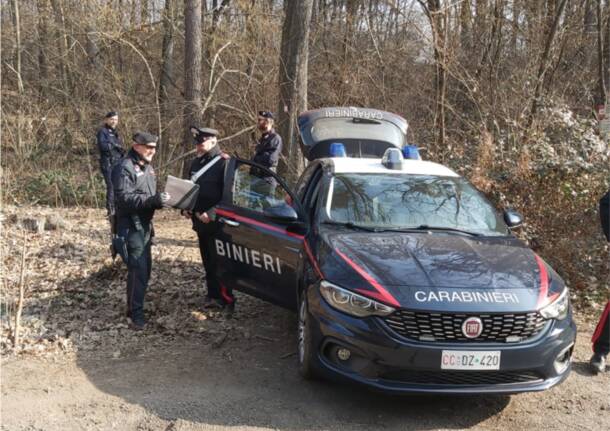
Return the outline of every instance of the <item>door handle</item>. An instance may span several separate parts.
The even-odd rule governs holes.
[[[218,220],[220,223],[227,224],[228,226],[237,227],[241,224],[239,222],[227,219],[223,217],[222,217]]]

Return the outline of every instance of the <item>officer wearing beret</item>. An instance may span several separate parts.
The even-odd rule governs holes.
[[[258,111],[257,128],[261,132],[261,136],[255,148],[255,153],[252,158],[254,162],[265,167],[274,172],[276,172],[282,148],[282,138],[277,133],[273,127],[274,123],[274,117],[272,112],[268,111]],[[262,179],[258,187],[254,186],[259,192],[266,195],[272,194],[277,182],[273,177],[266,175],[254,167],[251,172]]]
[[[196,157],[191,163],[189,171],[189,179],[205,169],[204,173],[198,176],[195,183],[199,185],[199,193],[193,211],[182,211],[183,215],[191,219],[198,238],[199,249],[206,274],[207,293],[204,300],[203,307],[208,308],[224,309],[229,315],[233,312],[235,301],[230,289],[220,284],[216,274],[216,253],[214,241],[214,236],[218,228],[214,207],[221,201],[223,191],[225,170],[228,156],[221,151],[217,141],[218,131],[210,128],[203,128],[192,126],[190,130],[193,136],[193,142],[196,147]]]
[[[125,152],[123,148],[121,139],[116,129],[118,122],[118,112],[112,111],[106,114],[104,120],[104,124],[97,132],[96,137],[98,149],[100,153],[100,165],[102,174],[106,184],[106,201],[107,215],[110,217],[114,215],[114,203],[113,188],[111,180],[112,167],[124,156]]]
[[[157,193],[156,188],[156,176],[151,163],[156,151],[158,136],[143,132],[137,132],[133,137],[132,148],[124,158],[114,166],[112,173],[112,182],[114,186],[116,213],[117,233],[126,241],[128,271],[127,286],[127,316],[131,319],[134,329],[141,330],[145,328],[144,307],[144,299],[150,276],[152,263],[151,254],[151,239],[153,235],[152,219],[156,209],[161,209],[170,197],[167,193]]]

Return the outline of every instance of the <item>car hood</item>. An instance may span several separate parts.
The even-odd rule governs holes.
[[[534,310],[540,307],[541,288],[547,290],[541,294],[546,297],[550,290],[549,283],[560,281],[551,269],[518,239],[511,237],[470,237],[453,234],[423,233],[331,233],[323,236],[325,245],[332,256],[324,270],[331,282],[362,292],[369,290],[379,297],[379,290],[388,292],[403,307],[427,310],[485,311],[520,310]],[[547,284],[545,289],[544,278]]]

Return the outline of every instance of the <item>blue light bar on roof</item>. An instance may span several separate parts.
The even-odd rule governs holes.
[[[330,152],[330,157],[347,157],[345,147],[343,143],[331,143],[330,145],[329,154]]]
[[[402,149],[402,153],[404,158],[407,159],[418,160],[422,160],[419,151],[417,147],[413,145],[405,145]]]

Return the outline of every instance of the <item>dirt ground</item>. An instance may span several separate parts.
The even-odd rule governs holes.
[[[151,324],[142,334],[128,328],[124,319],[124,268],[111,262],[105,247],[106,229],[102,210],[7,209],[4,213],[2,244],[5,277],[2,306],[1,430],[342,430],[473,429],[610,430],[610,372],[594,377],[586,369],[597,309],[577,313],[579,331],[572,373],[565,383],[546,392],[508,396],[476,396],[472,397],[424,396],[395,397],[374,393],[359,387],[323,381],[307,382],[300,378],[295,367],[295,314],[241,294],[234,319],[226,320],[219,314],[200,312],[202,274],[195,242],[188,223],[169,211],[156,224],[158,243],[154,250],[153,275],[146,302]],[[10,338],[14,310],[24,241],[18,228],[29,214],[47,220],[47,229],[26,233],[24,277],[26,299],[22,320],[20,349],[13,350]]]

